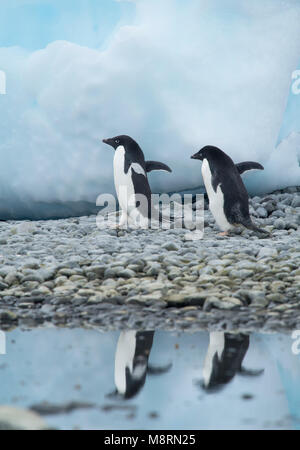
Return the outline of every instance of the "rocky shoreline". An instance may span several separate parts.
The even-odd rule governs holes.
[[[229,237],[221,237],[209,211],[205,210],[205,229],[203,239],[193,241],[187,240],[187,229],[161,230],[119,230],[111,229],[99,230],[96,225],[96,216],[57,220],[25,222],[9,221],[0,223],[0,329],[6,329],[17,326],[55,325],[62,326],[90,326],[105,330],[131,328],[198,330],[202,329],[289,330],[300,328],[300,187],[294,187],[250,200],[250,210],[256,224],[271,232],[270,238],[262,239],[249,230],[238,230]]]

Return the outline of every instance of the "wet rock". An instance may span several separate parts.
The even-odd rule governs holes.
[[[242,302],[238,299],[233,297],[225,297],[221,299],[216,297],[211,296],[206,299],[203,308],[204,311],[210,311],[213,307],[226,310],[236,309],[235,308],[242,306]]]
[[[25,409],[8,406],[0,406],[0,430],[45,430],[50,428],[44,420],[36,413]]]
[[[54,404],[47,402],[42,403],[33,405],[29,408],[33,411],[41,415],[47,415],[62,414],[69,413],[75,410],[82,409],[87,409],[94,408],[96,404],[89,402],[81,402],[74,401],[61,404]]]
[[[0,311],[0,321],[11,322],[11,321],[15,321],[17,319],[17,315],[13,312],[8,310],[4,311]]]

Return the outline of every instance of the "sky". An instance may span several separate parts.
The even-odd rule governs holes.
[[[140,145],[147,159],[161,160],[173,169],[173,173],[153,172],[148,176],[153,192],[167,192],[197,187],[203,183],[199,165],[189,157],[203,146],[209,144],[219,146],[237,162],[252,159],[263,164],[266,171],[247,175],[245,181],[250,190],[264,192],[300,182],[298,129],[292,140],[282,131],[283,144],[276,148],[283,119],[290,124],[298,108],[289,107],[285,116],[293,71],[298,67],[300,55],[300,2],[295,0],[158,0],[137,0],[133,1],[97,0],[2,0],[0,19],[0,69],[6,73],[6,95],[0,95],[0,195],[2,199],[29,201],[86,200],[95,202],[98,195],[105,192],[114,192],[112,162],[112,153],[101,143],[102,139],[120,134],[130,134]]]

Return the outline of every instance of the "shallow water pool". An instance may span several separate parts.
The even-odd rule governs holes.
[[[297,341],[290,335],[269,334],[219,333],[202,332],[190,334],[159,331],[128,331],[103,333],[96,330],[42,328],[25,331],[18,329],[6,333],[6,354],[0,355],[0,369],[1,385],[0,404],[31,408],[41,414],[49,427],[61,429],[284,429],[300,429],[300,359]]]

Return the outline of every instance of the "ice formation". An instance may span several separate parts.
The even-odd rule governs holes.
[[[153,191],[176,191],[201,185],[200,167],[190,160],[190,155],[206,144],[218,145],[237,162],[252,159],[264,164],[267,170],[246,176],[247,185],[251,191],[265,191],[300,183],[299,152],[299,128],[293,128],[278,141],[282,120],[292,123],[295,106],[285,113],[289,91],[296,80],[291,78],[297,68],[300,55],[300,2],[293,0],[280,1],[274,0],[186,0],[137,0],[131,5],[135,13],[125,20],[121,16],[108,33],[99,33],[99,39],[87,39],[90,45],[83,45],[86,27],[80,28],[80,17],[86,18],[80,9],[72,15],[60,15],[62,29],[77,28],[71,40],[54,40],[33,50],[23,45],[23,33],[13,39],[19,45],[0,47],[0,69],[6,73],[6,95],[0,95],[0,199],[11,202],[56,201],[95,201],[98,194],[113,191],[112,151],[100,142],[102,138],[127,133],[139,142],[147,158],[165,162],[173,168],[172,174],[153,172],[149,175]],[[50,3],[45,0],[22,0],[19,5]],[[9,2],[5,0],[1,6],[4,11]],[[105,0],[106,7],[114,0]],[[299,105],[300,95],[290,94],[296,96]],[[127,2],[122,2],[124,12]]]

